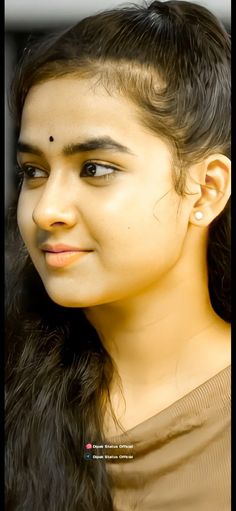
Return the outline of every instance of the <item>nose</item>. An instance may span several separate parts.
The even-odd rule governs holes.
[[[75,192],[74,188],[69,187],[68,184],[60,180],[50,180],[49,178],[42,191],[42,193],[33,210],[32,217],[35,224],[41,229],[49,231],[61,226],[65,228],[70,228],[77,223],[78,212],[74,198]]]

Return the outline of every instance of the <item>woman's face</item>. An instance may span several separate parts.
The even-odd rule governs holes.
[[[159,285],[160,280],[167,276],[180,259],[188,228],[190,212],[193,204],[192,195],[180,200],[173,187],[171,154],[168,145],[141,126],[137,111],[132,103],[122,97],[109,95],[103,88],[91,88],[92,82],[72,77],[62,77],[33,87],[28,94],[23,112],[19,142],[18,163],[26,171],[18,206],[18,222],[21,234],[34,264],[51,299],[62,306],[85,307],[123,300]]]

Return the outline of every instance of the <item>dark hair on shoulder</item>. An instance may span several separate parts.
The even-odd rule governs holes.
[[[109,402],[109,386],[114,370],[112,362],[102,346],[95,331],[85,318],[82,310],[59,307],[50,300],[26,252],[17,230],[13,207],[13,215],[9,220],[9,232],[13,232],[13,238],[8,241],[9,259],[12,245],[20,247],[16,267],[10,270],[7,283],[10,291],[7,301],[7,362],[6,435],[8,439],[6,450],[6,495],[8,511],[43,511],[112,511],[112,483],[104,462],[89,463],[84,460],[84,446],[86,442],[102,443],[104,439],[102,424],[103,413]],[[100,13],[86,18],[70,28],[52,35],[26,48],[16,70],[11,89],[10,107],[19,128],[27,92],[36,84],[69,74],[94,79],[96,84],[103,84],[109,91],[122,93],[138,106],[141,122],[150,130],[169,142],[173,155],[173,181],[177,192],[182,196],[185,192],[185,180],[188,167],[219,151],[230,158],[230,38],[220,21],[204,7],[190,2],[173,0],[165,2],[156,1],[140,6],[134,4]],[[210,296],[214,310],[226,321],[230,320],[230,205],[229,201],[224,210],[212,223],[209,229],[207,258]]]

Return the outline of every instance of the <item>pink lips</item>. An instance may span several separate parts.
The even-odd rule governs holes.
[[[92,250],[86,250],[76,247],[69,246],[62,244],[52,245],[48,244],[44,244],[41,248],[45,254],[45,259],[48,266],[56,268],[64,267],[74,262],[79,260]]]

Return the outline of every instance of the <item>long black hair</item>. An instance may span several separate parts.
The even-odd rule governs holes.
[[[112,482],[103,461],[89,462],[84,459],[84,446],[87,442],[104,443],[102,416],[109,402],[109,386],[115,369],[96,332],[86,319],[82,309],[65,308],[53,303],[47,294],[22,242],[16,223],[16,204],[11,207],[7,223],[6,370],[6,511],[112,511]],[[111,10],[86,18],[67,30],[54,34],[26,48],[16,70],[11,88],[10,107],[19,129],[25,99],[30,88],[35,84],[68,74],[80,76],[94,77],[108,89],[118,91],[130,98],[139,108],[141,122],[150,130],[167,140],[171,147],[175,161],[173,180],[177,193],[184,196],[186,174],[189,164],[201,160],[214,152],[221,152],[230,158],[230,39],[223,26],[207,9],[193,3],[173,0],[166,2],[155,1],[149,5],[140,6],[134,5]],[[213,308],[226,321],[230,320],[230,202],[209,227],[207,255],[209,290]]]

